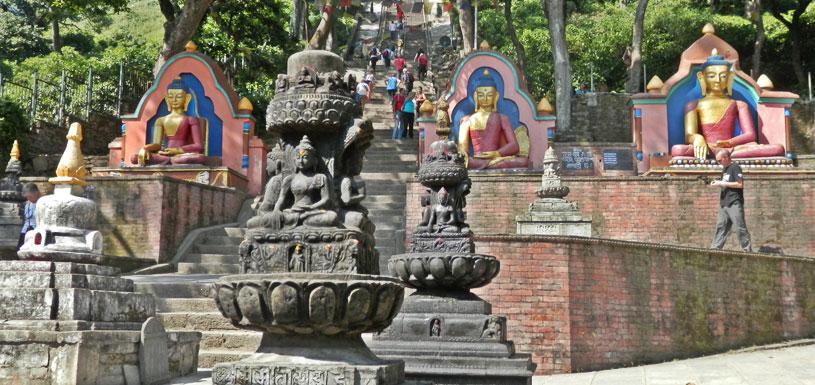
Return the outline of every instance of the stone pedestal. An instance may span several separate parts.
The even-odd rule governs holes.
[[[0,350],[10,358],[0,364],[0,383],[22,384],[79,385],[114,384],[131,385],[151,376],[140,374],[140,367],[145,366],[145,358],[140,358],[143,336],[142,327],[144,323],[156,322],[154,298],[147,294],[135,293],[132,281],[118,277],[118,269],[96,265],[65,262],[27,261],[0,261],[0,320]],[[159,378],[165,379],[194,372],[197,368],[197,357],[200,332],[172,332],[166,334],[164,347],[165,357],[173,357],[164,364],[170,369]]]
[[[515,355],[514,344],[506,339],[506,318],[491,314],[491,305],[472,293],[470,289],[487,285],[499,272],[500,264],[495,257],[476,253],[464,210],[470,182],[463,158],[453,143],[448,141],[437,141],[431,145],[434,154],[426,156],[418,175],[419,181],[430,190],[422,199],[423,217],[411,242],[410,253],[392,256],[388,263],[389,272],[417,291],[406,298],[400,313],[389,327],[375,336],[370,348],[381,358],[405,360],[406,379],[430,381],[437,385],[454,384],[530,384],[535,367],[528,355]]]
[[[536,191],[538,199],[530,205],[527,214],[516,216],[517,230],[518,234],[531,235],[551,235],[582,236],[587,237],[591,236],[591,219],[583,217],[579,210],[576,202],[569,201],[563,198],[569,193],[569,188],[562,185],[560,175],[560,162],[557,158],[552,146],[548,147],[544,159],[544,171],[540,189]]]

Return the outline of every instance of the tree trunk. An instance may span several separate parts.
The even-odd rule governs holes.
[[[505,0],[504,5],[504,16],[506,21],[508,34],[514,48],[516,55],[518,68],[526,79],[527,75],[525,67],[526,65],[526,57],[524,48],[518,38],[514,27],[512,14],[511,10],[512,2],[511,0]]]
[[[564,0],[541,0],[544,9],[546,14],[552,47],[554,70],[556,101],[557,130],[568,131],[570,127],[571,111],[571,103],[572,89],[569,58],[565,36],[565,27]]]
[[[782,9],[782,5],[780,1],[772,0],[765,3],[774,17],[787,27],[789,31],[792,57],[791,58],[794,72],[800,87],[806,85],[807,79],[802,61],[802,51],[804,34],[803,33],[803,27],[801,17],[808,7],[812,0],[798,0],[790,21],[782,14],[787,12]]]
[[[640,84],[642,84],[641,46],[644,26],[644,21],[648,0],[639,0],[637,7],[633,26],[632,43],[630,53],[630,64],[628,70],[628,78],[626,84],[626,93],[637,93],[640,89]]]
[[[53,15],[53,19],[51,23],[52,25],[52,51],[59,53],[61,52],[62,44],[60,29],[59,21],[56,15]]]
[[[346,44],[346,50],[344,54],[344,60],[348,61],[352,60],[361,27],[362,23],[362,15],[357,12],[355,26],[350,35],[347,43]]]
[[[290,16],[289,33],[290,38],[298,40],[305,39],[302,23],[303,19],[304,7],[304,0],[292,0],[293,4],[292,12]]]
[[[459,10],[459,24],[462,36],[462,49],[466,55],[475,49],[473,46],[474,32],[473,26],[474,22],[473,8],[470,0],[461,0]]]
[[[756,38],[754,44],[754,50],[752,58],[752,67],[751,67],[754,78],[758,78],[761,74],[761,57],[764,43],[766,39],[766,36],[763,22],[761,0],[749,0],[745,3],[747,19],[750,19],[756,30]]]
[[[321,15],[321,20],[314,33],[308,43],[306,49],[325,49],[328,38],[333,29],[336,18],[336,8],[331,0],[328,0],[323,7]]]
[[[157,74],[168,58],[184,50],[186,43],[190,41],[195,34],[209,7],[213,0],[185,0],[183,8],[179,11],[173,0],[159,0],[160,5],[163,15],[165,16],[163,45],[158,58],[154,67],[154,75]]]
[[[450,26],[452,38],[458,43],[458,47],[453,46],[456,48],[460,48],[463,43],[463,39],[462,32],[460,26],[460,18],[457,10],[452,10],[449,12],[450,22]]]

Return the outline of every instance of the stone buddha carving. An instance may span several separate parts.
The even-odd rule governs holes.
[[[529,158],[521,155],[520,146],[508,116],[498,111],[498,103],[500,95],[495,82],[490,76],[489,71],[485,70],[476,85],[474,98],[476,106],[473,114],[463,117],[460,123],[458,137],[458,142],[460,153],[467,155],[472,144],[473,155],[467,157],[467,166],[471,169],[528,168]]]
[[[757,134],[748,104],[732,98],[732,86],[735,75],[731,64],[714,49],[711,55],[702,65],[702,70],[696,74],[703,96],[700,100],[689,102],[685,107],[685,144],[674,145],[671,150],[672,156],[684,156],[705,159],[714,156],[719,149],[729,149],[733,159],[784,156],[785,150],[783,146],[776,144],[757,144]],[[735,135],[736,122],[742,131],[739,135]]]
[[[177,77],[167,88],[167,93],[165,100],[169,113],[157,119],[153,128],[152,138],[130,161],[140,166],[151,165],[162,165],[203,164],[206,159],[204,152],[204,139],[201,121],[197,118],[188,114],[187,110],[192,96],[181,79]]]
[[[324,227],[336,225],[338,217],[337,212],[332,210],[331,191],[331,180],[324,173],[317,171],[317,152],[306,135],[295,149],[295,162],[296,170],[294,174],[287,177],[283,180],[279,197],[274,212],[281,212],[284,227],[289,228],[301,226]],[[290,207],[284,208],[285,203],[290,199],[292,203]]]

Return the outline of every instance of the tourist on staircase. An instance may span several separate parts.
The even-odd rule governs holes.
[[[403,71],[402,81],[404,85],[407,92],[407,93],[411,93],[413,91],[413,87],[415,79],[412,72],[409,68],[405,68]]]
[[[393,64],[397,74],[401,76],[403,73],[403,71],[406,66],[406,62],[402,54],[398,53],[397,52],[397,56]]]
[[[402,107],[401,128],[401,138],[405,138],[406,133],[408,137],[413,138],[413,129],[415,113],[415,108],[414,93],[408,92]]]
[[[363,80],[358,82],[356,86],[355,94],[355,98],[358,103],[360,103],[361,109],[365,110],[364,109],[365,101],[367,100],[370,88],[367,83]]]
[[[392,110],[394,118],[394,125],[392,133],[392,139],[395,140],[400,139],[404,137],[404,128],[402,124],[402,109],[404,105],[405,99],[405,93],[404,88],[399,87],[397,93],[393,96],[392,101]]]
[[[364,78],[365,83],[367,83],[368,87],[367,101],[368,100],[372,98],[372,96],[373,90],[375,86],[375,78],[374,69],[372,68],[370,69],[369,69]]]
[[[418,76],[421,81],[425,81],[424,80],[426,76],[429,62],[427,55],[422,48],[419,48],[416,55],[414,59],[414,63],[418,70]]]
[[[372,71],[375,71],[377,62],[379,61],[381,56],[378,48],[375,45],[370,48],[368,55],[369,57],[370,67]]]
[[[426,99],[425,94],[424,96],[423,88],[420,86],[416,88],[414,100],[416,108],[420,108],[422,104]]]
[[[391,20],[388,26],[388,27],[390,34],[390,40],[394,42],[394,43],[398,40],[397,26],[394,20]]]
[[[382,56],[383,61],[385,70],[389,69],[391,65],[391,60],[393,56],[393,51],[383,43]]]
[[[394,95],[396,94],[397,88],[399,84],[399,80],[395,72],[391,72],[385,81],[386,90],[390,99],[393,99]],[[390,101],[393,102],[393,100]]]

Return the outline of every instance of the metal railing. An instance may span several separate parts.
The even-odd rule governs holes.
[[[86,74],[70,73],[64,70],[57,74],[43,74],[33,73],[29,79],[6,79],[0,73],[0,97],[13,101],[26,111],[32,128],[40,122],[58,126],[67,126],[66,118],[73,117],[89,120],[93,116],[101,116],[117,119],[125,112],[133,111],[141,97],[152,83],[152,79],[141,73],[128,73],[124,64],[120,64],[116,67],[96,72],[89,68]]]

